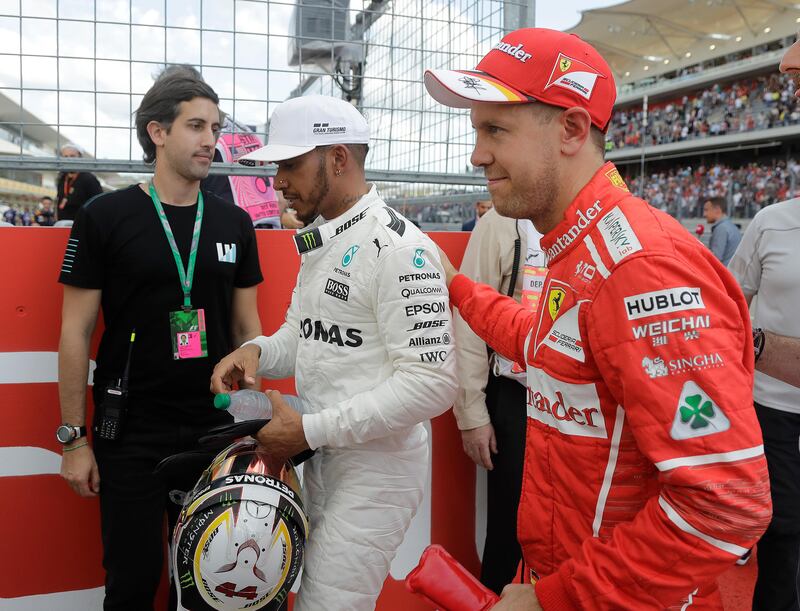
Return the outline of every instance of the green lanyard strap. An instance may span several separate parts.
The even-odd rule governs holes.
[[[191,291],[199,241],[200,232],[204,208],[204,204],[202,192],[198,191],[198,207],[193,232],[188,265],[184,271],[182,258],[177,246],[174,236],[160,200],[152,182],[149,183],[149,192],[165,233],[174,257],[178,272],[184,297],[183,308],[186,312],[192,309],[191,300]]]

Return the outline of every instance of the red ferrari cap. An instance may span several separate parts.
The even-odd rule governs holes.
[[[474,71],[448,70],[427,70],[424,76],[425,86],[433,98],[444,105],[466,109],[476,102],[499,103],[528,103],[537,101],[565,108],[578,106],[587,110],[595,126],[605,132],[610,121],[616,97],[616,86],[610,67],[597,50],[576,35],[543,28],[525,28],[509,33],[481,60]]]

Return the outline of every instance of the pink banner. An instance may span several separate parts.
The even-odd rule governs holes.
[[[231,188],[236,205],[246,210],[254,222],[264,219],[273,218],[277,219],[280,215],[277,195],[272,186],[270,178],[258,176],[229,176]],[[261,147],[262,143],[256,134],[235,132],[222,134],[217,143],[217,147],[222,154],[225,161],[231,163],[235,162],[243,155]]]

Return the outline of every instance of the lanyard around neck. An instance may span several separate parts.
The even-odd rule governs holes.
[[[181,288],[184,296],[183,309],[187,311],[192,309],[191,302],[191,291],[203,214],[204,204],[202,192],[198,191],[197,212],[193,232],[188,264],[185,271],[182,259],[176,243],[175,238],[154,185],[150,181],[149,192],[165,233],[174,257],[181,284]]]

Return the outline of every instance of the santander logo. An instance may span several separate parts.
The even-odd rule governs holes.
[[[548,260],[552,262],[556,257],[574,242],[584,229],[586,229],[597,216],[602,209],[600,205],[600,200],[596,200],[586,211],[577,210],[577,222],[560,236],[556,240],[553,245],[545,250],[548,256]]]
[[[572,384],[553,378],[540,369],[529,366],[528,371],[527,402],[527,416],[568,435],[585,437],[608,438],[604,417],[601,411],[600,402],[594,384]]]

